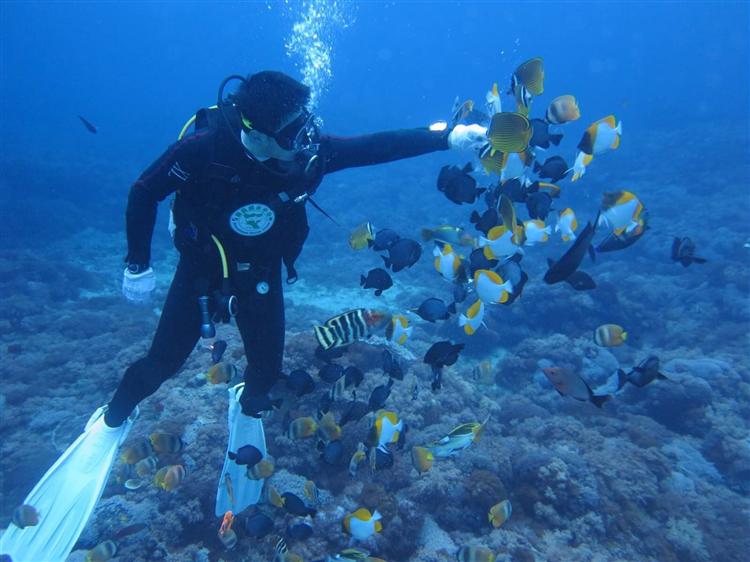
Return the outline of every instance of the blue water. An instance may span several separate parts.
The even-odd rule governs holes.
[[[621,147],[596,159],[581,182],[564,181],[556,211],[572,205],[582,225],[596,215],[603,191],[626,189],[636,193],[650,212],[652,231],[634,246],[586,266],[600,286],[590,294],[541,283],[547,259],[566,250],[557,236],[543,247],[529,248],[523,264],[532,278],[521,302],[488,314],[487,328],[469,339],[452,321],[436,326],[415,320],[412,370],[427,379],[421,356],[430,343],[444,338],[468,344],[445,393],[411,402],[407,381],[391,405],[410,423],[409,447],[441,437],[457,424],[492,417],[481,442],[418,479],[404,450],[396,476],[361,476],[349,483],[345,465],[337,473],[319,466],[314,445],[294,446],[280,434],[281,418],[270,419],[269,446],[291,487],[303,475],[327,489],[315,537],[291,549],[314,561],[347,546],[339,518],[364,504],[384,511],[383,534],[361,548],[389,561],[452,559],[461,545],[487,545],[503,560],[742,560],[747,549],[750,478],[748,325],[750,213],[750,9],[746,2],[636,3],[342,3],[311,1],[300,3],[5,3],[0,6],[0,219],[2,382],[0,525],[6,526],[14,509],[94,408],[108,400],[126,366],[147,349],[175,262],[162,204],[153,242],[158,287],[152,310],[127,306],[117,295],[125,244],[124,220],[128,189],[141,172],[164,151],[196,109],[215,103],[218,85],[226,75],[275,68],[312,84],[325,132],[343,135],[416,127],[448,117],[455,96],[482,101],[493,81],[506,91],[514,68],[532,56],[545,59],[545,92],[532,106],[531,117],[541,117],[552,97],[574,93],[583,117],[565,127],[560,153],[571,164],[584,128],[611,113],[624,123]],[[299,263],[302,282],[287,293],[288,366],[302,368],[312,352],[310,325],[354,305],[409,309],[431,295],[449,300],[452,289],[431,270],[431,244],[416,267],[394,276],[397,285],[379,301],[358,287],[359,275],[383,263],[373,252],[353,253],[346,244],[350,230],[365,220],[418,238],[419,228],[447,223],[469,227],[470,207],[453,205],[434,186],[440,166],[473,160],[471,153],[444,152],[382,166],[345,171],[326,178],[316,199],[342,226],[311,210],[312,233]],[[226,432],[224,395],[188,384],[207,362],[197,351],[181,373],[144,404],[141,434],[169,424],[194,432],[188,482],[173,495],[127,491],[113,483],[78,546],[85,550],[117,533],[111,513],[124,514],[120,526],[143,521],[149,528],[120,540],[121,560],[148,559],[156,551],[173,560],[272,560],[272,544],[242,539],[237,550],[225,551],[217,539],[212,497]],[[567,358],[601,383],[650,355],[658,355],[678,381],[628,389],[600,411],[557,395],[538,368]],[[588,358],[593,328],[608,321],[627,325],[632,337],[624,346]],[[513,517],[501,530],[488,530],[482,497],[501,488],[514,504]],[[690,236],[709,263],[683,268],[668,259],[672,236]],[[488,389],[471,380],[471,368],[484,359],[497,361],[495,383]],[[360,351],[355,359],[380,375],[378,355]],[[372,497],[403,498],[409,507],[379,504]],[[237,362],[244,363],[235,332],[227,331]],[[89,134],[76,115],[95,123],[99,134]],[[493,181],[478,171],[480,186]],[[299,415],[314,413],[311,401]],[[320,64],[312,69],[306,51]]]

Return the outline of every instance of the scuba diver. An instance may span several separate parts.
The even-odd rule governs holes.
[[[47,472],[24,501],[42,514],[38,525],[21,529],[11,524],[0,542],[0,552],[10,554],[15,562],[64,560],[78,539],[104,489],[117,452],[138,415],[138,404],[153,393],[180,369],[200,339],[215,336],[214,322],[236,319],[248,362],[243,382],[229,389],[229,443],[217,490],[216,514],[237,513],[258,502],[264,480],[250,480],[236,453],[253,446],[262,457],[267,456],[261,413],[272,408],[268,393],[281,374],[285,332],[282,269],[284,263],[287,284],[297,280],[294,265],[308,234],[306,205],[326,174],[349,168],[388,162],[450,148],[478,149],[487,142],[486,129],[479,125],[449,125],[441,123],[426,127],[344,138],[321,134],[316,116],[306,109],[311,94],[308,87],[281,72],[263,71],[244,78],[235,74],[222,81],[216,106],[199,110],[182,131],[181,138],[144,171],[130,189],[126,214],[127,254],[122,289],[128,301],[145,301],[156,286],[150,253],[158,203],[173,193],[173,239],[180,256],[152,344],[146,355],[129,366],[109,403],[95,411],[82,433]],[[224,98],[224,89],[231,79],[241,82],[235,93]],[[195,132],[184,134],[194,119]]]

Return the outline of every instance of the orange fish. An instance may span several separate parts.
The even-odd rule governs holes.
[[[235,519],[231,510],[229,510],[224,514],[222,522],[219,531],[219,535],[222,536],[226,533],[231,529]]]

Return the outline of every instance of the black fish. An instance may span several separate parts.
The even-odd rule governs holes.
[[[320,379],[328,383],[333,384],[340,378],[343,376],[344,370],[342,366],[337,364],[329,363],[320,368],[318,375]]]
[[[671,259],[676,262],[679,262],[683,267],[687,267],[693,263],[702,264],[706,263],[706,259],[695,256],[694,254],[696,247],[692,240],[686,237],[682,238],[674,237],[671,253]]]
[[[314,516],[317,511],[316,509],[308,507],[300,497],[290,492],[284,492],[282,497],[286,511],[294,515],[303,516],[310,515]]]
[[[315,383],[311,375],[306,370],[298,369],[291,372],[286,378],[286,387],[299,397],[314,391],[315,387]]]
[[[319,417],[329,412],[333,403],[333,399],[331,396],[330,392],[325,392],[321,397],[318,407]]]
[[[529,145],[545,149],[550,148],[550,143],[558,147],[563,137],[563,134],[549,134],[549,123],[540,119],[531,119],[530,124],[532,128],[532,135],[529,141]]]
[[[440,367],[449,366],[455,364],[458,358],[460,351],[464,348],[464,344],[454,344],[448,340],[436,342],[429,348],[424,357],[424,363],[434,366]]]
[[[368,404],[362,401],[352,400],[345,406],[343,414],[339,423],[342,426],[350,422],[357,422],[368,413],[370,412],[370,408]]]
[[[259,539],[268,535],[274,528],[274,524],[271,518],[259,511],[248,517],[245,521],[245,532],[250,536]]]
[[[582,271],[575,271],[564,280],[568,283],[576,290],[579,291],[591,290],[596,288],[596,283],[590,275]]]
[[[590,221],[581,232],[572,245],[559,260],[555,261],[549,260],[549,268],[544,277],[544,281],[549,284],[552,284],[564,281],[576,271],[582,262],[587,252],[589,252],[591,247],[591,243],[595,234],[597,218],[592,225]]]
[[[382,256],[386,268],[390,268],[394,273],[400,271],[405,268],[413,266],[421,257],[422,249],[420,244],[414,240],[408,239],[400,239],[388,248],[388,257]]]
[[[481,216],[475,209],[470,216],[470,222],[475,225],[476,230],[481,231],[486,237],[490,229],[502,223],[498,212],[494,207],[487,209]]]
[[[295,540],[305,540],[313,535],[313,528],[309,519],[297,517],[288,523],[286,531],[289,538]]]
[[[388,229],[383,229],[376,232],[374,240],[369,241],[368,243],[371,248],[376,251],[386,251],[396,242],[401,238],[395,231]]]
[[[498,195],[504,195],[509,198],[513,202],[525,202],[528,196],[528,190],[521,181],[520,179],[516,178],[505,181],[498,187]]]
[[[472,278],[474,275],[475,271],[482,269],[492,269],[498,265],[499,261],[500,260],[488,259],[485,255],[482,248],[477,248],[470,253],[469,260],[469,267]]]
[[[561,194],[561,189],[557,185],[547,182],[534,181],[534,182],[527,186],[526,190],[528,194],[538,192],[542,190],[553,198],[559,198]]]
[[[337,359],[343,356],[347,351],[349,347],[345,346],[333,347],[327,350],[319,345],[314,352],[314,356],[318,359],[324,362],[329,362],[332,360]]]
[[[390,377],[387,384],[377,386],[372,392],[368,401],[368,406],[372,412],[382,409],[384,407],[385,403],[390,395],[394,380],[394,379]]]
[[[374,465],[376,470],[380,470],[390,468],[394,465],[394,457],[393,453],[386,449],[385,451],[381,449],[376,447],[375,449],[370,451],[370,455],[375,455],[375,461]]]
[[[227,347],[227,342],[223,340],[215,340],[211,347],[211,356],[212,364],[216,364],[220,362]]]
[[[375,296],[380,296],[384,290],[386,290],[392,286],[393,282],[391,277],[386,270],[380,268],[376,268],[369,271],[366,277],[362,274],[360,284],[364,289],[375,288]]]
[[[424,320],[435,323],[438,320],[445,320],[449,318],[451,314],[455,314],[456,310],[455,303],[448,306],[441,299],[435,298],[427,298],[414,312]]]
[[[552,197],[547,192],[538,191],[529,195],[526,202],[527,209],[530,217],[532,219],[546,220],[547,217],[551,209],[552,203]]]
[[[388,349],[384,349],[382,354],[383,364],[382,368],[385,374],[394,379],[403,381],[404,375],[401,365],[397,359]]]
[[[348,388],[352,387],[357,387],[361,384],[364,379],[364,373],[360,369],[355,366],[349,366],[344,369],[343,375],[345,380],[345,387]]]
[[[98,130],[96,126],[95,126],[89,121],[83,117],[79,115],[78,116],[78,117],[86,128],[87,130],[93,134],[97,134]]]
[[[469,174],[473,169],[471,163],[467,163],[463,169],[453,166],[445,166],[441,168],[437,182],[438,190],[444,193],[449,200],[459,205],[464,203],[473,204],[478,196],[485,191],[485,188],[477,188],[476,180]]]
[[[538,162],[534,162],[534,172],[536,172],[540,178],[545,178],[555,182],[565,178],[569,171],[569,167],[563,158],[559,156],[554,156],[549,158],[540,166]]]
[[[323,461],[324,462],[329,465],[339,465],[343,457],[343,444],[338,440],[336,441],[332,441],[326,444],[323,448],[320,456]]]
[[[279,409],[283,403],[282,398],[271,400],[268,394],[256,395],[252,395],[248,392],[244,392],[241,397],[241,401],[243,413],[248,412],[252,412],[249,414],[255,417],[259,417],[259,414],[264,411],[270,411],[274,409]]]
[[[501,304],[510,305],[521,296],[525,285],[529,278],[525,271],[523,271],[517,261],[512,260],[505,263],[498,272],[504,280],[510,281],[513,287],[513,291],[509,296],[508,300]]]
[[[229,459],[234,460],[237,465],[245,465],[249,467],[255,466],[263,457],[262,453],[255,446],[247,444],[239,448],[236,453],[229,451],[228,454]]]
[[[454,344],[449,341],[441,341],[434,344],[429,348],[424,357],[423,362],[431,366],[433,373],[432,390],[435,391],[441,388],[442,384],[442,371],[443,367],[453,365],[458,359],[460,351],[464,348],[464,344]]]
[[[468,296],[468,289],[466,283],[455,283],[453,290],[453,297],[454,303],[459,304],[464,302]],[[473,271],[472,274],[473,277]]]
[[[626,374],[622,369],[618,369],[618,390],[622,388],[628,382],[639,388],[643,387],[658,379],[665,380],[671,380],[667,377],[659,372],[660,364],[658,357],[654,356],[650,356]]]

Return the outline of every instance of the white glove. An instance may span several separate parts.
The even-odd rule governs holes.
[[[131,273],[127,268],[124,270],[122,286],[122,293],[129,302],[134,303],[145,303],[150,300],[150,296],[155,287],[155,276],[152,268],[149,268],[141,273],[135,274]]]
[[[450,148],[462,150],[474,149],[479,151],[487,142],[487,128],[477,124],[465,125],[458,123],[448,135],[448,141]]]

